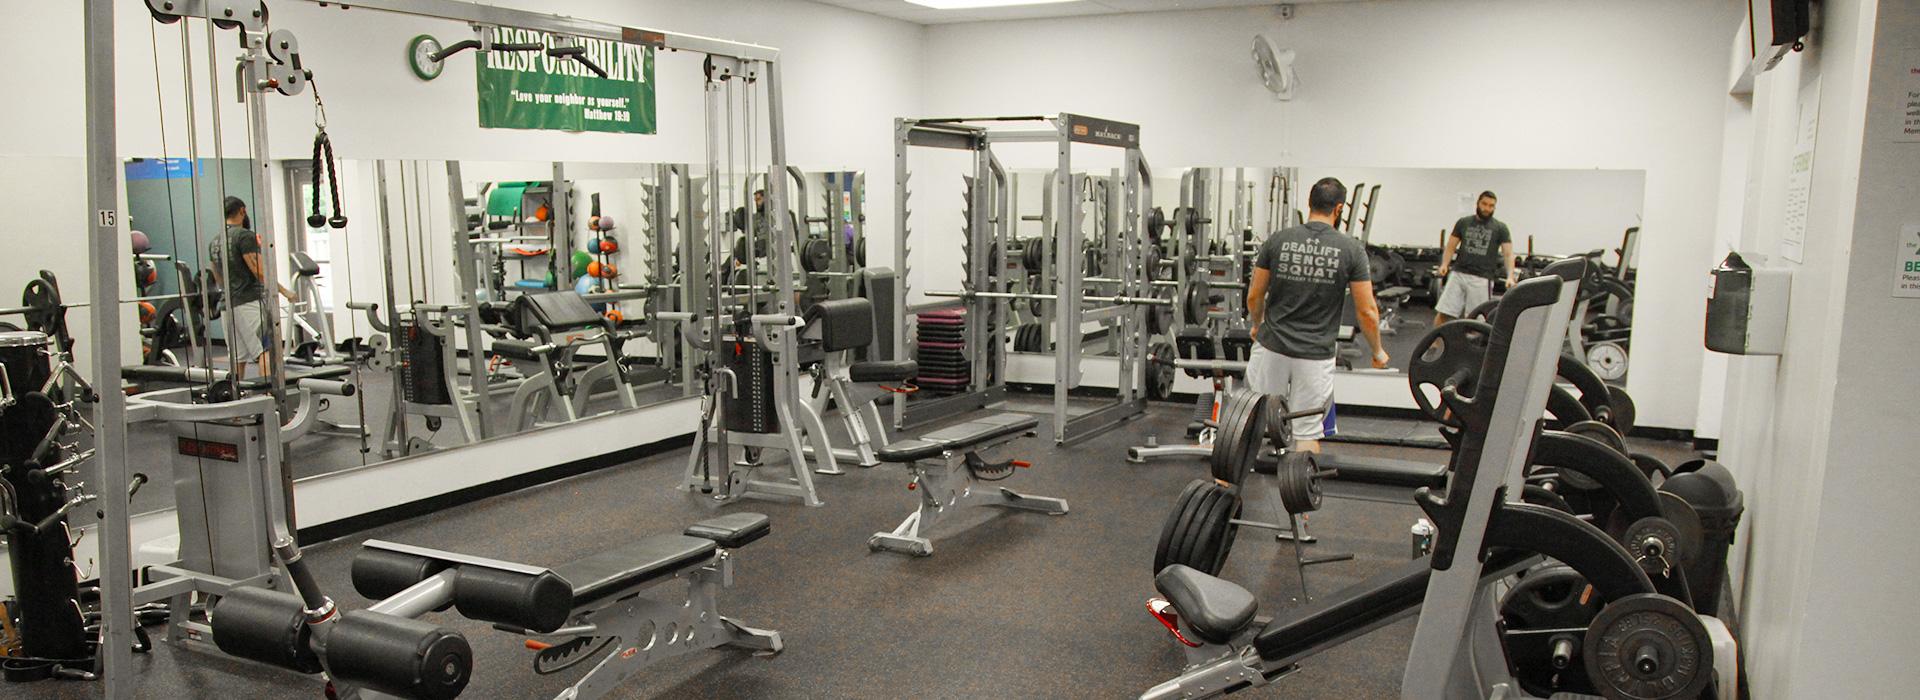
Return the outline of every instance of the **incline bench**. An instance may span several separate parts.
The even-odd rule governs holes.
[[[855,383],[906,382],[918,372],[914,361],[847,362],[847,352],[870,344],[875,321],[870,301],[861,297],[819,302],[809,313],[809,336],[818,336],[824,350],[823,379],[841,409],[850,434],[861,455],[871,454],[876,462],[905,464],[913,477],[907,488],[920,494],[919,508],[892,531],[876,533],[868,539],[870,548],[923,556],[933,554],[932,541],[921,534],[943,514],[962,505],[983,505],[1044,512],[1055,516],[1067,513],[1069,504],[1063,499],[1022,494],[1006,488],[989,488],[981,483],[1007,479],[1016,467],[1030,466],[1022,461],[988,462],[979,454],[1032,432],[1039,425],[1036,417],[1008,412],[988,415],[912,438],[888,442],[873,398],[885,392],[860,388]]]

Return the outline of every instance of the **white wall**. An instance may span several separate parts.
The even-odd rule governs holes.
[[[1920,617],[1904,600],[1908,582],[1920,573],[1920,552],[1899,538],[1920,525],[1909,496],[1920,483],[1911,466],[1920,442],[1907,428],[1920,379],[1907,365],[1904,349],[1920,341],[1920,310],[1914,301],[1891,297],[1895,248],[1901,227],[1920,223],[1920,203],[1913,198],[1912,175],[1920,166],[1920,144],[1892,143],[1909,89],[1906,59],[1920,30],[1920,5],[1910,0],[1836,0],[1821,4],[1819,27],[1804,53],[1790,55],[1755,81],[1750,113],[1728,109],[1727,133],[1748,140],[1743,205],[1733,218],[1736,245],[1794,273],[1786,353],[1777,358],[1733,357],[1725,359],[1722,460],[1741,477],[1749,508],[1735,565],[1753,696],[1761,700],[1808,697],[1901,697],[1920,683],[1920,669],[1909,663],[1912,632]],[[1798,262],[1780,257],[1788,178],[1803,110],[1818,110],[1805,257]]]
[[[1381,186],[1370,242],[1378,244],[1434,246],[1459,217],[1472,215],[1479,192],[1494,191],[1498,197],[1495,217],[1510,225],[1516,254],[1525,254],[1530,238],[1537,254],[1564,256],[1600,249],[1611,251],[1620,246],[1624,229],[1640,224],[1645,174],[1636,171],[1401,168],[1313,168],[1315,175],[1337,177],[1350,188]],[[1610,251],[1604,258],[1610,265],[1614,259]]]
[[[1025,114],[1069,111],[1140,123],[1144,150],[1155,167],[1299,164],[1305,180],[1330,167],[1511,168],[1644,170],[1646,174],[1640,295],[1675,303],[1636,304],[1634,354],[1641,359],[1629,380],[1645,426],[1692,428],[1697,410],[1704,271],[1715,257],[1708,244],[1714,213],[1701,194],[1715,190],[1720,140],[1700,137],[1722,127],[1725,44],[1700,37],[1725,37],[1738,21],[1740,4],[1719,2],[1538,3],[1521,0],[1460,0],[1448,2],[1388,1],[1297,5],[1295,19],[1284,22],[1268,7],[933,26],[928,28],[922,80],[941,89],[924,94],[926,114]],[[1261,87],[1248,53],[1256,32],[1297,50],[1302,90],[1292,103],[1275,102]],[[1043,167],[1050,153],[1009,167]]]

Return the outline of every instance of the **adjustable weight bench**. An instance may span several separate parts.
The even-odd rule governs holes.
[[[770,656],[783,649],[779,632],[746,627],[718,614],[716,592],[732,583],[733,551],[770,533],[768,517],[754,513],[737,513],[696,523],[680,534],[645,536],[626,545],[552,568],[500,561],[378,540],[368,540],[352,562],[351,580],[358,593],[371,599],[400,600],[426,598],[439,603],[426,609],[454,608],[463,616],[515,633],[567,638],[554,644],[529,639],[527,646],[535,651],[534,668],[539,674],[553,673],[600,657],[592,670],[556,698],[586,700],[607,696],[624,680],[655,661],[707,649],[730,646]],[[642,593],[675,579],[689,583],[684,600],[642,597]]]
[[[906,465],[913,477],[907,488],[920,494],[919,508],[892,531],[876,533],[868,541],[871,548],[928,557],[934,551],[931,541],[921,533],[930,529],[941,515],[963,505],[987,505],[1061,515],[1069,511],[1065,499],[1027,495],[1004,488],[986,489],[981,483],[1008,479],[1015,468],[1029,466],[1023,461],[988,462],[980,454],[1035,430],[1039,420],[1031,415],[1004,413],[988,415],[912,438],[887,442],[885,426],[873,401],[886,391],[858,385],[885,382],[904,383],[917,373],[917,363],[911,360],[846,362],[845,352],[870,344],[875,320],[871,302],[863,297],[818,302],[809,313],[808,335],[821,341],[825,354],[821,379],[839,406],[862,464],[893,463]]]

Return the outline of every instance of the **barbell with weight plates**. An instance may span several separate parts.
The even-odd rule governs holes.
[[[801,245],[801,266],[805,272],[825,272],[830,268],[832,259],[832,242],[825,238],[809,238]]]

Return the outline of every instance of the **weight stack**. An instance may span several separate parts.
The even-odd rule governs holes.
[[[722,396],[725,403],[726,430],[735,432],[767,434],[779,431],[779,423],[774,401],[774,372],[771,354],[753,338],[723,337],[721,344],[721,354],[726,367],[734,374],[737,393]]]
[[[958,393],[966,390],[971,383],[970,366],[967,357],[964,339],[967,327],[967,319],[964,310],[943,310],[917,314],[916,328],[916,360],[920,369],[915,383],[924,391],[942,394]]]
[[[445,340],[416,322],[406,327],[400,347],[400,363],[403,392],[407,402],[430,405],[449,405],[453,401],[443,371]]]

